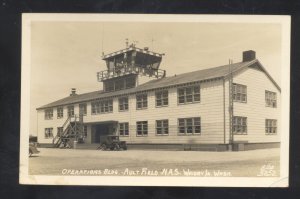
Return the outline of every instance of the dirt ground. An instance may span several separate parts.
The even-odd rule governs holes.
[[[68,149],[62,149],[40,148],[41,153],[29,158],[29,175],[89,175],[93,174],[102,175],[172,175],[182,176],[186,175],[191,176],[228,176],[240,177],[273,176],[279,176],[279,159],[280,149],[265,149],[248,151],[232,152],[212,152],[190,151],[161,151],[139,150],[117,151],[82,150]]]

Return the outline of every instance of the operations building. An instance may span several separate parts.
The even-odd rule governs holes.
[[[166,77],[166,71],[159,69],[164,54],[152,52],[147,48],[141,49],[132,44],[124,49],[107,55],[102,55],[108,69],[97,73],[98,81],[103,83],[103,90],[81,94],[77,94],[75,88],[67,97],[37,108],[38,118],[38,141],[41,145],[59,147],[62,136],[73,133],[73,139],[80,141],[77,147],[93,147],[99,144],[101,135],[119,135],[120,139],[127,142],[128,148],[145,149],[194,150],[211,150],[216,151],[233,150],[245,150],[263,148],[279,147],[280,141],[280,105],[281,93],[280,88],[256,57],[255,52],[251,50],[243,52],[242,61],[212,68]]]

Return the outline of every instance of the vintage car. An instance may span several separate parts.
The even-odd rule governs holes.
[[[126,141],[120,141],[118,135],[108,135],[104,136],[100,136],[100,146],[96,149],[101,150],[127,150],[127,148]]]
[[[29,143],[29,157],[33,155],[33,154],[37,154],[41,152],[40,151],[39,152],[36,146],[36,143]]]

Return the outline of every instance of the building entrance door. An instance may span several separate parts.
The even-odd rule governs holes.
[[[99,124],[93,125],[91,141],[93,143],[100,143],[100,136],[111,135],[114,133],[115,127],[115,123],[102,123],[104,124]]]

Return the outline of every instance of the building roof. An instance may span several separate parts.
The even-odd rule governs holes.
[[[203,81],[212,79],[225,77],[230,74],[229,65],[224,65],[222,66],[200,70],[163,78],[149,81],[134,88],[116,91],[110,92],[98,91],[81,94],[76,95],[67,97],[37,108],[37,109],[41,109],[60,106],[76,103],[94,100],[102,98],[112,97],[122,95],[129,94],[163,88],[174,86],[178,86],[184,84]],[[234,73],[239,71],[244,68],[257,63],[259,67],[261,67],[262,71],[266,73],[266,74],[280,91],[280,88],[263,67],[257,59],[250,61],[246,62],[242,62],[231,64],[231,71]]]

